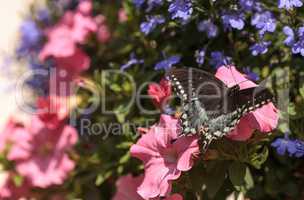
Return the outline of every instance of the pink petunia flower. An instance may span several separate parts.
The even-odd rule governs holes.
[[[73,26],[71,30],[72,35],[71,35],[75,42],[82,44],[85,42],[90,33],[98,31],[97,30],[97,25],[93,17],[89,16],[86,16],[81,13],[75,13],[74,18],[74,22]]]
[[[152,100],[155,106],[159,108],[164,108],[168,101],[172,93],[170,82],[164,79],[160,81],[160,84],[153,83],[149,84],[148,93]]]
[[[182,171],[187,171],[191,169],[194,163],[192,156],[199,152],[198,140],[196,136],[190,137],[183,137],[173,142],[173,140],[177,138],[180,132],[179,121],[176,119],[168,115],[161,115],[160,122],[150,128],[148,132],[141,137],[136,144],[132,145],[131,150],[131,155],[143,161],[145,169],[145,175],[142,183],[137,191],[144,199],[154,198],[160,196],[165,196],[170,193],[172,185],[172,181],[178,179],[180,176]]]
[[[47,42],[44,46],[39,55],[39,59],[43,61],[49,57],[65,57],[73,55],[77,48],[75,42],[71,36],[71,29],[68,24],[66,24],[68,20],[67,18],[72,18],[73,14],[69,12],[70,13],[66,13],[62,20],[60,22],[49,29],[47,29],[46,34],[47,38]]]
[[[242,117],[239,123],[233,131],[227,137],[233,140],[243,141],[248,139],[253,135],[254,130],[258,130],[262,132],[269,132],[277,127],[279,117],[277,108],[271,102],[254,111],[249,113]],[[242,74],[233,66],[221,66],[217,71],[215,76],[221,80],[229,87],[239,84],[240,89],[244,89],[253,87],[257,87],[257,85],[251,81],[246,78],[246,75]]]
[[[55,128],[49,129],[47,125],[37,116],[34,116],[31,121],[31,125],[27,127],[22,127],[23,138],[18,138],[19,142],[15,142],[11,147],[8,158],[15,161],[16,165],[16,171],[27,179],[32,186],[45,188],[54,184],[62,184],[70,171],[74,168],[75,165],[66,152],[70,151],[78,139],[77,131],[72,126],[62,124]]]
[[[112,200],[145,200],[137,193],[137,189],[143,180],[144,177],[142,175],[137,177],[134,177],[130,174],[125,176],[120,177],[116,183],[117,192],[116,193]],[[173,194],[173,195],[168,197],[162,200],[183,200],[183,198],[181,195],[177,194]],[[161,200],[158,198],[153,198],[153,200]]]
[[[74,91],[76,87],[75,79],[79,78],[79,74],[88,69],[90,65],[90,57],[81,50],[82,49],[77,48],[73,55],[65,57],[57,57],[53,59],[56,66],[56,68],[51,70],[50,73],[50,94],[60,96],[67,96],[71,95]]]
[[[97,25],[95,20],[90,14],[91,10],[90,7],[92,3],[91,1],[82,1],[79,5],[76,12],[67,11],[58,23],[52,27],[46,30],[47,42],[41,51],[39,57],[43,61],[49,57],[61,58],[64,57],[72,57],[75,53],[79,52],[77,44],[83,44],[88,37],[90,33],[97,31]]]
[[[57,96],[51,96],[47,97],[39,97],[37,101],[37,113],[40,120],[44,122],[48,129],[54,129],[58,127],[63,120],[67,117],[69,111],[68,108],[68,99],[66,98],[61,97]]]
[[[82,0],[78,6],[78,11],[85,15],[91,15],[93,8],[92,0]]]
[[[13,160],[17,157],[20,158],[24,158],[28,156],[28,154],[20,150],[20,148],[26,148],[28,147],[31,136],[29,133],[22,124],[17,122],[15,119],[11,118],[3,129],[0,134],[0,152],[2,153],[7,150],[7,156],[8,160]]]
[[[68,71],[68,73],[75,76],[84,71],[88,69],[90,65],[90,57],[80,49],[78,47],[73,54],[69,56],[63,57],[57,57],[54,59],[56,66],[60,69],[62,69]]]
[[[124,8],[120,8],[122,9],[119,9],[118,14],[118,21],[121,23],[123,23],[127,21],[128,19],[127,13],[126,12]]]
[[[0,199],[21,199],[29,196],[30,192],[30,187],[25,179],[22,183],[22,184],[17,186],[13,181],[13,174],[12,174],[9,172],[5,171],[1,171],[0,174]]]
[[[110,41],[111,37],[111,33],[109,28],[107,24],[106,23],[106,17],[102,15],[97,15],[95,18],[95,20],[97,24],[98,28],[97,27],[97,31],[96,33],[98,41],[102,43],[106,43]]]

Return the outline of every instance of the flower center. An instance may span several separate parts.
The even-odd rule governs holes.
[[[172,149],[167,149],[164,154],[164,156],[165,162],[170,163],[176,163],[177,161],[178,156],[176,150]]]
[[[44,145],[40,147],[38,152],[40,153],[38,154],[44,156],[49,154],[52,150],[53,146],[52,143],[48,142],[44,143],[46,144],[42,144]]]

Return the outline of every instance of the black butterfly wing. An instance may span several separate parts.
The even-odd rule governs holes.
[[[193,68],[185,68],[179,69],[173,68],[167,75],[171,81],[174,89],[179,97],[182,99],[182,105],[184,109],[183,114],[181,118],[185,132],[197,132],[198,128],[207,122],[215,132],[215,135],[221,136],[232,130],[239,121],[242,116],[249,112],[254,110],[271,101],[273,97],[267,88],[257,87],[241,90],[237,85],[231,88],[229,88],[220,80],[213,75],[205,71]]]
[[[210,120],[209,127],[211,133],[216,137],[221,137],[232,131],[239,122],[242,116],[246,115],[246,114],[255,110],[271,102],[275,102],[274,98],[270,91],[267,88],[258,86],[259,87],[254,87],[236,91],[228,95],[228,103],[229,107],[227,109],[227,114],[223,114],[217,117]]]
[[[201,70],[193,68],[173,68],[167,73],[167,77],[171,80],[173,87],[179,97],[184,101],[188,101],[192,98],[199,97],[202,103],[206,102],[206,104],[210,103],[210,96],[218,96],[215,101],[219,101],[222,97],[216,93],[219,89],[221,91],[229,89],[222,81],[218,79],[212,74],[208,72]],[[216,103],[211,104],[213,105],[209,105],[211,110]]]
[[[228,93],[229,89],[223,82],[218,79],[212,74],[205,71],[193,68],[186,68],[178,69],[174,68],[168,72],[167,76],[170,80],[175,91],[182,101],[182,105],[183,111],[181,118],[183,129],[183,134],[187,135],[198,131],[199,127],[206,123],[209,119],[211,113],[213,118],[215,109],[218,114],[221,108],[221,104],[225,94]]]

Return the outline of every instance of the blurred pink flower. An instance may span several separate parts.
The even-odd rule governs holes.
[[[178,118],[176,119],[168,115],[161,115],[159,124],[152,126],[150,130],[139,139],[137,143],[131,146],[131,156],[138,158],[143,161],[145,169],[145,175],[142,183],[137,191],[145,199],[154,198],[160,196],[165,196],[170,193],[172,185],[171,181],[178,179],[180,176],[182,171],[187,171],[191,169],[194,163],[192,156],[199,152],[198,140],[197,137],[182,137],[174,142],[172,141],[178,137],[180,130]]]
[[[123,23],[127,21],[128,19],[127,13],[126,12],[124,8],[120,8],[122,9],[119,9],[118,14],[118,21],[121,23]]]
[[[153,83],[149,84],[148,91],[149,96],[151,97],[153,102],[156,107],[160,108],[164,108],[168,101],[172,93],[170,82],[164,79],[160,81],[160,84]]]
[[[78,6],[78,11],[85,15],[91,15],[93,7],[92,0],[82,0]]]
[[[143,198],[141,198],[137,192],[137,189],[138,187],[141,183],[143,179],[143,175],[137,177],[133,177],[130,173],[129,175],[123,176],[118,179],[116,183],[116,186],[117,190],[115,196],[111,199],[114,200],[130,200],[128,199],[137,200],[143,200]]]
[[[31,136],[29,133],[22,124],[11,118],[1,132],[0,137],[0,151],[1,153],[7,150],[7,156],[8,160],[14,160],[17,158],[24,158],[28,156],[28,154],[27,153],[22,151],[21,149],[26,148],[29,146],[29,142],[31,138]]]
[[[72,13],[67,13],[63,19],[57,24],[52,27],[46,31],[47,41],[40,53],[38,58],[43,61],[49,57],[65,57],[73,55],[77,48],[75,42],[72,37],[71,34],[71,28],[66,24],[67,22],[66,21],[68,17],[72,17]]]
[[[40,60],[45,61],[47,58],[52,57],[54,61],[57,70],[51,72],[50,87],[51,92],[50,93],[54,95],[65,96],[71,95],[74,86],[73,80],[82,72],[86,70],[90,67],[90,57],[78,47],[78,44],[84,44],[90,33],[97,31],[97,23],[91,15],[92,9],[92,2],[89,0],[85,0],[80,2],[79,6],[75,12],[67,11],[58,23],[46,30],[47,42],[41,51],[39,56]]]
[[[125,176],[120,177],[116,183],[116,186],[117,190],[115,196],[111,199],[114,200],[144,200],[141,196],[140,197],[136,191],[138,187],[141,183],[143,180],[143,175],[136,177],[134,177],[130,174]],[[164,200],[183,200],[183,198],[181,195],[177,194],[173,194],[173,195],[163,199]],[[160,200],[160,198],[153,198],[153,200]]]
[[[30,139],[26,141],[26,145],[20,145],[17,142],[13,147],[17,149],[19,154],[14,154],[13,160],[15,160],[17,172],[28,179],[31,185],[38,187],[45,188],[54,184],[62,184],[70,171],[73,170],[75,164],[68,156],[67,152],[71,150],[73,146],[78,140],[78,135],[76,130],[72,126],[62,124],[55,129],[49,129],[43,121],[41,121],[39,117],[33,116],[31,123],[27,128]]]
[[[27,183],[25,179],[20,186],[15,185],[15,184],[13,181],[13,174],[12,174],[9,172],[0,172],[0,199],[21,199],[29,196],[30,192],[30,187]]]
[[[74,16],[74,22],[73,26],[71,30],[72,36],[75,42],[77,42],[81,44],[85,43],[85,42],[87,38],[91,32],[96,32],[97,30],[97,25],[93,17],[89,16],[85,16],[80,13],[76,13]]]
[[[54,129],[58,127],[62,121],[63,120],[67,117],[69,111],[68,110],[68,103],[66,98],[62,98],[58,96],[51,96],[47,97],[39,97],[37,101],[37,113],[40,120],[44,122],[48,129]]]
[[[79,5],[77,11],[75,12],[70,11],[66,12],[59,22],[55,25],[46,30],[47,42],[41,51],[39,56],[42,61],[49,57],[56,57],[54,58],[61,57],[59,58],[66,57],[71,57],[77,53],[77,43],[83,44],[86,40],[90,33],[97,31],[97,25],[94,18],[90,15],[92,3],[91,1],[82,1]]]
[[[63,69],[68,71],[68,72],[71,76],[74,75],[76,76],[83,71],[87,70],[89,68],[90,64],[90,57],[81,50],[82,49],[77,48],[73,54],[69,56],[63,57],[56,57],[54,60],[56,65],[59,69]]]
[[[67,96],[72,95],[77,84],[73,81],[79,77],[79,74],[88,69],[90,65],[90,59],[82,50],[77,48],[74,54],[70,56],[64,57],[57,57],[53,59],[56,66],[56,68],[50,71],[50,94],[52,95],[63,96]]]
[[[230,139],[242,141],[249,139],[253,133],[256,129],[262,132],[269,132],[277,127],[279,117],[277,108],[273,104],[273,103],[269,103],[259,108],[254,111],[249,113],[241,118],[240,122],[232,132],[228,136]],[[220,79],[229,87],[239,84],[240,88],[243,89],[254,87],[257,87],[257,85],[251,81],[246,78],[246,75],[242,74],[233,66],[221,66],[217,71],[215,76]]]
[[[102,42],[100,43],[105,43],[109,42],[109,41],[111,38],[111,34],[109,29],[107,25],[105,24],[101,25],[98,28],[97,33],[97,37],[98,41]]]
[[[111,38],[111,33],[107,24],[106,23],[106,17],[102,15],[99,15],[95,17],[95,21],[96,21],[98,27],[97,30],[97,38],[99,42],[104,43],[108,43]]]

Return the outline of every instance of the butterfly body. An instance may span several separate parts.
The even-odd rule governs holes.
[[[191,68],[185,68],[181,69],[172,69],[168,74],[168,76],[178,97],[180,97],[182,101],[182,109],[181,122],[183,131],[182,135],[188,135],[199,134],[202,139],[202,151],[205,151],[212,140],[221,138],[233,130],[240,120],[242,116],[272,101],[273,97],[269,91],[265,88],[260,87],[248,88],[241,91],[238,84],[230,88],[225,85],[222,81],[218,79],[213,75],[205,71]]]

